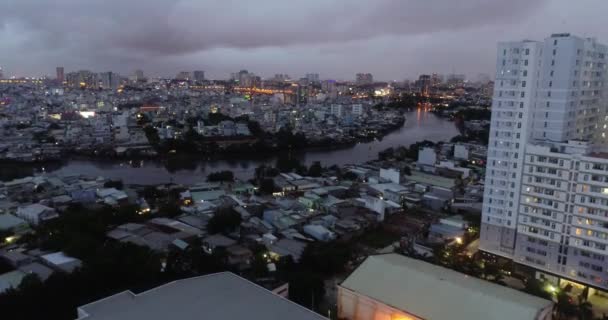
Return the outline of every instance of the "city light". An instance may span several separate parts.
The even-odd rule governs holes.
[[[78,112],[83,118],[87,119],[95,116],[95,111],[80,111]]]

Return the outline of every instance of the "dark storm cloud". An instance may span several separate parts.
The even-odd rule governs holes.
[[[300,71],[297,65],[327,70],[373,71],[377,68],[389,71],[389,61],[371,63],[369,53],[399,56],[428,57],[439,61],[451,58],[447,52],[461,48],[445,48],[442,53],[423,51],[432,48],[436,51],[442,42],[452,45],[476,47],[478,42],[484,43],[483,49],[494,48],[496,41],[503,40],[503,30],[520,30],[522,25],[543,17],[546,8],[557,2],[570,3],[565,0],[286,0],[52,0],[1,0],[0,5],[0,38],[5,39],[0,45],[0,64],[10,64],[16,69],[32,72],[45,65],[45,72],[51,70],[47,64],[64,64],[68,67],[86,67],[91,69],[132,68],[143,66],[153,72],[163,72],[193,65],[202,60],[214,65],[207,69],[229,68],[226,64],[242,61],[247,65],[231,67],[270,68],[275,63],[293,68],[284,72]],[[270,73],[284,71],[273,69],[258,71]],[[484,38],[471,38],[472,33]],[[414,46],[422,52],[412,52]],[[545,33],[565,30],[549,30]]]
[[[414,34],[474,27],[490,23],[507,23],[522,16],[522,12],[533,12],[542,4],[542,0],[442,0],[337,0],[333,1],[293,0],[288,1],[212,0],[205,1],[187,0],[178,1],[164,0],[109,1],[105,0],[4,0],[0,6],[0,21],[14,23],[34,32],[35,36],[26,43],[38,49],[51,48],[63,46],[79,51],[106,50],[118,53],[122,51],[145,55],[168,55],[190,53],[217,47],[252,48],[264,46],[282,46],[359,40],[387,34]]]

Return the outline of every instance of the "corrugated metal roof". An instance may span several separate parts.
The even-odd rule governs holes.
[[[326,318],[285,299],[255,284],[228,272],[175,281],[136,295],[128,291],[79,307],[79,319],[96,320],[163,320],[167,319],[192,320],[204,319],[217,320],[231,319],[300,320],[320,320]]]
[[[397,309],[430,320],[439,320],[448,319],[453,320],[490,319],[495,320],[534,319],[539,311],[553,304],[552,302],[522,292],[485,281],[445,268],[397,254],[388,254],[368,257],[363,264],[354,271],[340,286],[358,293]]]

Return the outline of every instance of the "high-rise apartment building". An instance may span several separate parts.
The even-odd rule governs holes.
[[[56,79],[58,83],[62,84],[65,80],[64,71],[64,67],[57,67],[56,70]]]
[[[608,272],[605,261],[608,261],[608,161],[608,146],[605,142],[608,101],[605,88],[607,79],[606,60],[607,47],[590,38],[581,38],[567,34],[555,34],[543,41],[503,42],[498,44],[497,60],[481,228],[480,250],[508,258],[540,272],[603,289],[608,289]]]
[[[197,82],[203,82],[205,79],[205,72],[201,70],[195,70],[197,71],[193,71],[193,80]]]
[[[134,71],[133,74],[128,77],[129,81],[135,83],[141,82],[145,82],[146,81],[143,70],[138,69]]]
[[[423,74],[424,75],[420,75],[418,80],[416,81],[416,85],[418,89],[420,94],[424,95],[428,95],[430,91],[432,80],[431,75],[427,75]]]
[[[320,77],[318,73],[307,73],[305,77],[309,83],[319,83],[320,81]]]
[[[176,80],[188,81],[192,79],[192,76],[190,72],[186,71],[181,71],[180,73],[179,71],[175,77]]]
[[[103,72],[105,73],[100,73],[100,77],[101,87],[105,89],[115,89],[119,86],[120,82],[120,77],[117,73],[111,72]]]
[[[0,79],[3,79],[4,77],[2,67],[0,67]]]
[[[97,74],[87,70],[81,70],[76,72],[71,72],[66,75],[66,79],[68,86],[73,87],[79,87],[96,88],[99,86]]]
[[[368,73],[357,73],[356,76],[356,84],[359,85],[368,85],[373,83],[373,78],[372,74]]]

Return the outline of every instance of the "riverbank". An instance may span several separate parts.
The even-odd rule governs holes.
[[[318,160],[324,166],[364,163],[377,158],[379,152],[390,147],[407,146],[418,141],[428,140],[433,142],[448,141],[459,134],[453,122],[450,122],[422,109],[404,113],[407,120],[405,124],[387,134],[381,139],[376,139],[356,143],[352,146],[342,148],[297,150],[293,150],[282,153],[266,154],[261,157],[255,153],[242,156],[235,156],[225,159],[204,156],[192,157],[182,157],[178,155],[164,159],[98,159],[83,157],[67,157],[59,164],[53,163],[7,166],[0,166],[0,180],[5,181],[16,178],[51,172],[61,174],[82,174],[88,176],[101,176],[114,180],[122,179],[125,184],[139,184],[144,185],[168,183],[194,184],[205,180],[206,176],[212,172],[228,170],[233,172],[238,179],[247,180],[251,178],[256,167],[263,165],[274,165],[280,157],[289,157],[297,160],[304,165],[309,166]]]

